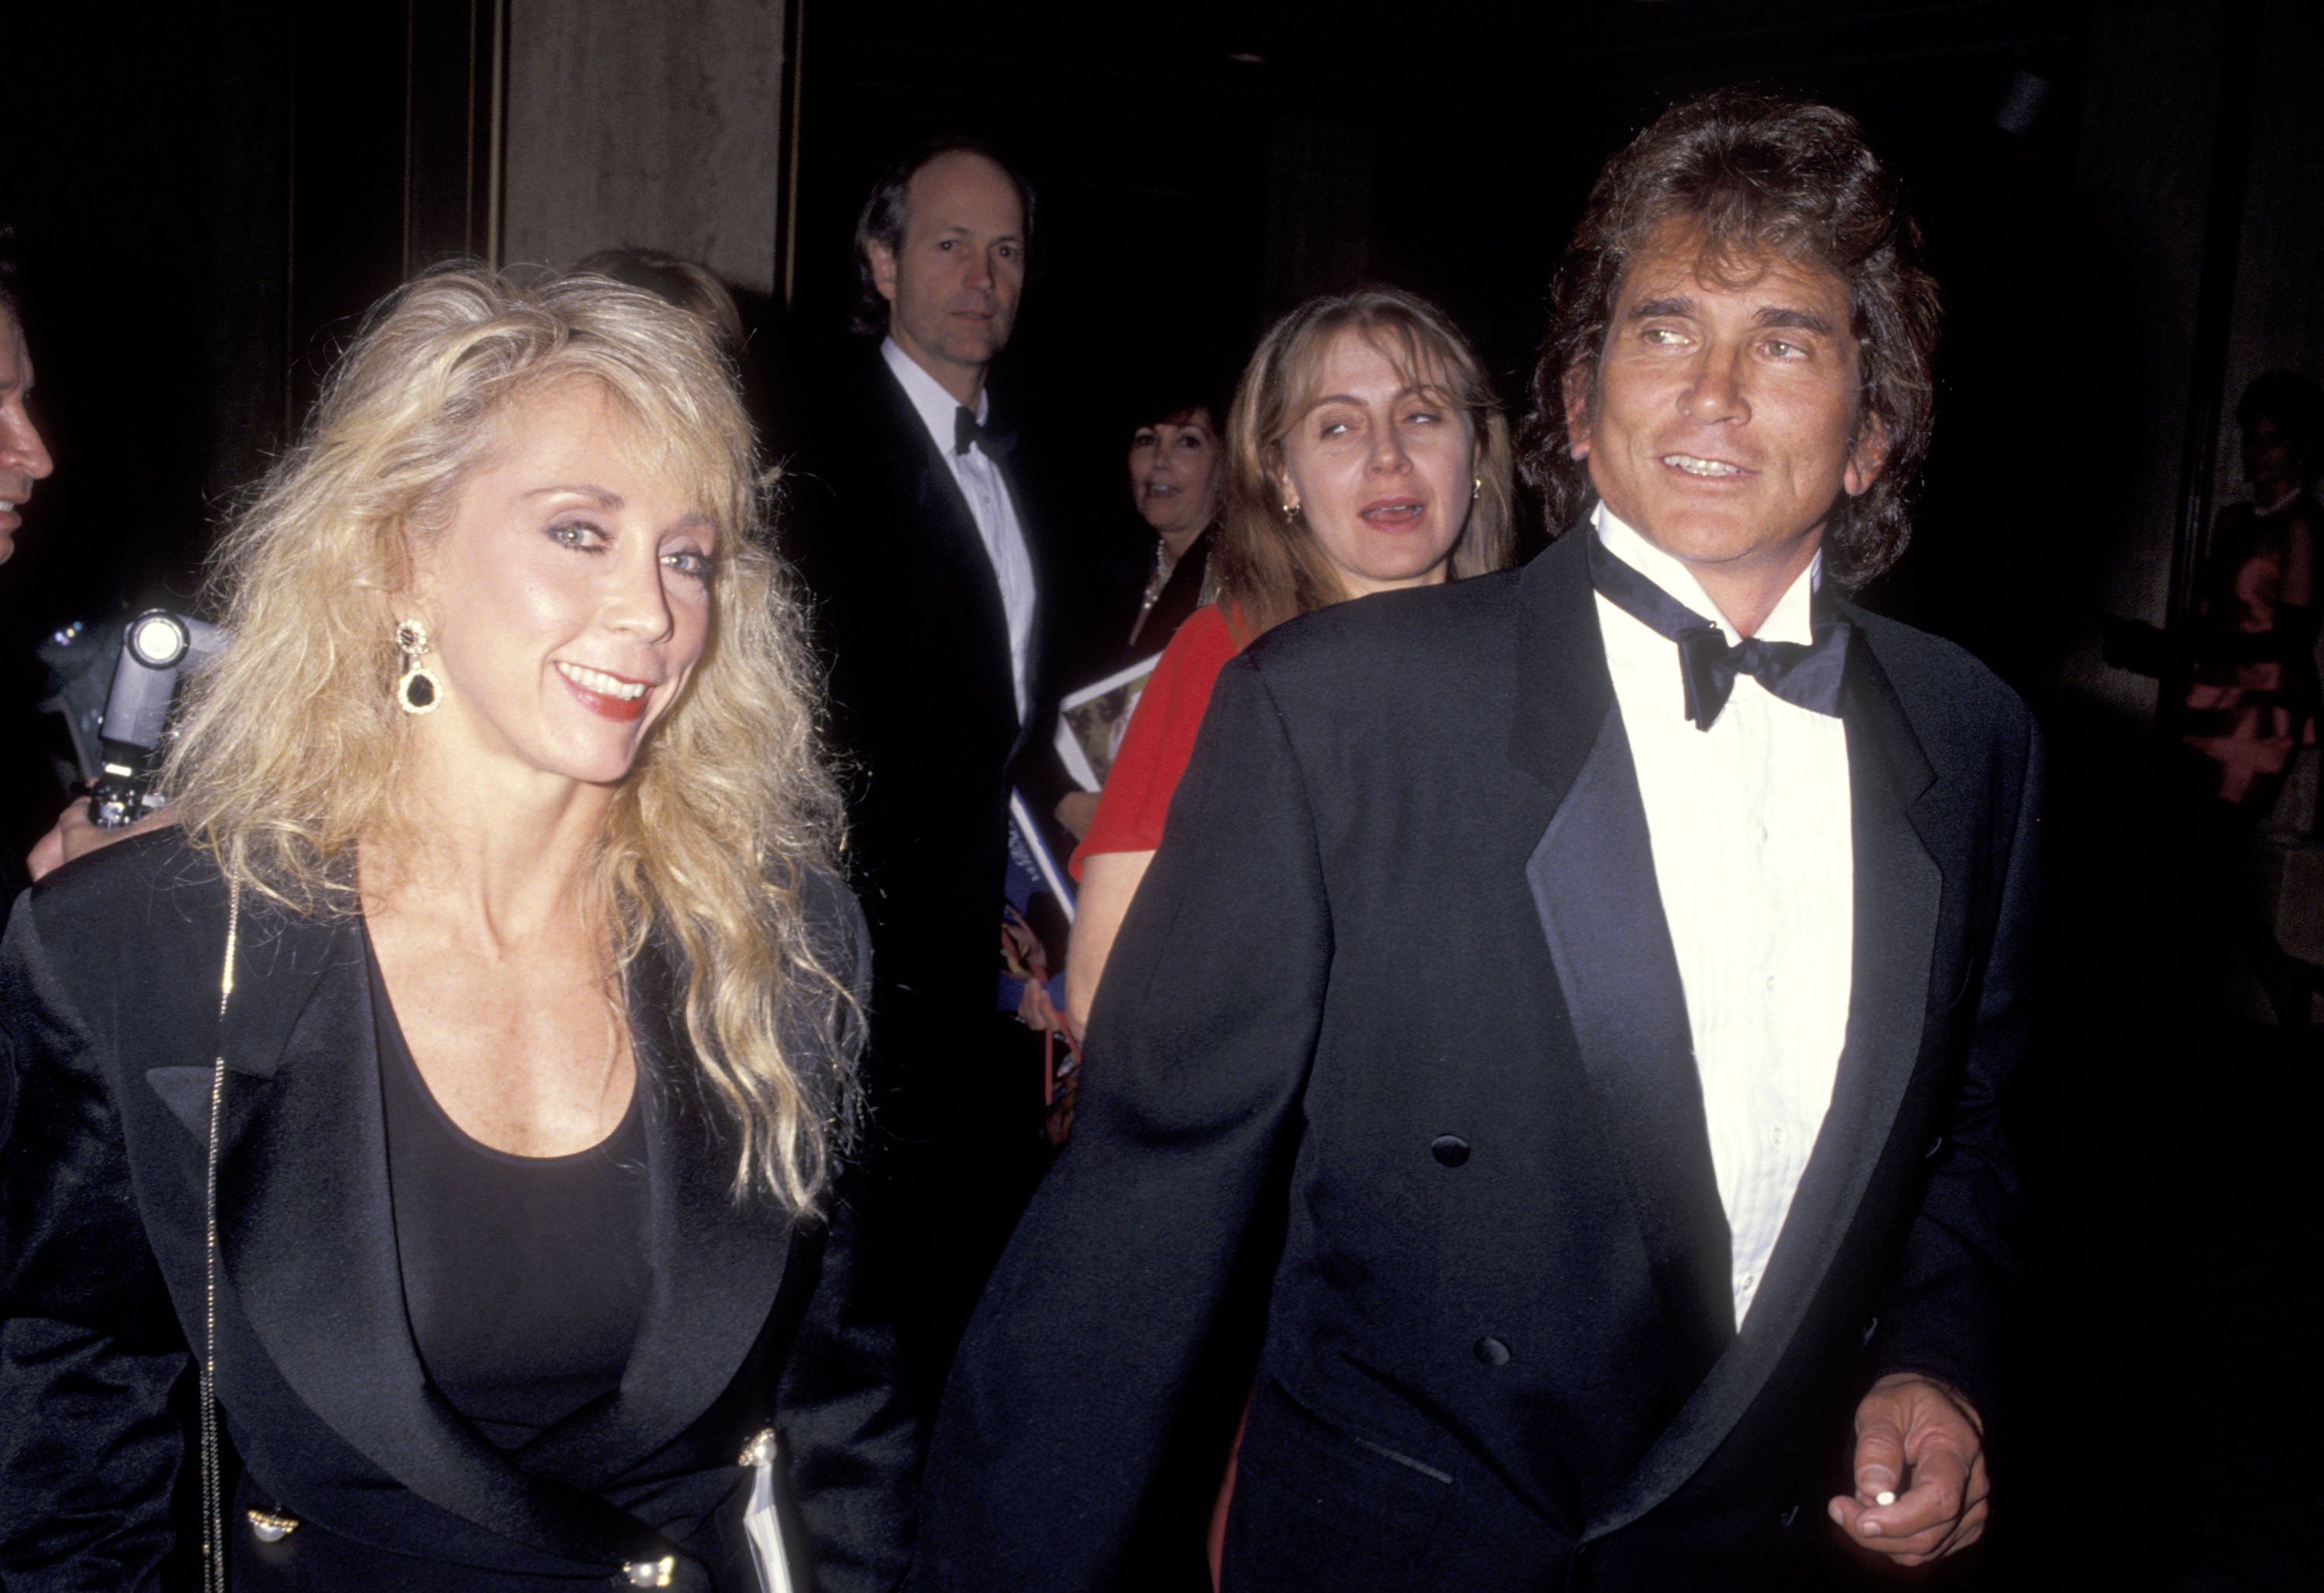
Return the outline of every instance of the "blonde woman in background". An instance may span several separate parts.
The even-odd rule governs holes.
[[[1160,841],[1169,801],[1186,766],[1214,679],[1228,659],[1276,624],[1342,601],[1503,569],[1514,557],[1511,446],[1507,423],[1472,347],[1442,308],[1400,289],[1375,287],[1307,299],[1268,330],[1246,368],[1228,420],[1225,520],[1213,557],[1219,596],[1181,625],[1148,685],[1073,866],[1082,885],[1067,962],[1068,1022],[1083,1033],[1116,934]]]
[[[779,1452],[797,1508],[790,1554],[822,1588],[888,1588],[902,1570],[914,1432],[891,1404],[889,1352],[834,1177],[850,1142],[863,927],[830,866],[840,808],[817,758],[799,621],[765,542],[763,483],[729,370],[705,323],[640,290],[583,275],[529,285],[463,271],[427,276],[383,304],[338,368],[301,443],[276,468],[217,556],[230,648],[199,680],[167,775],[178,823],[65,867],[28,898],[0,955],[0,1017],[21,1099],[0,1174],[6,1312],[0,1331],[0,1575],[13,1589],[146,1586],[194,1559],[171,1511],[180,1477],[201,1465],[176,1413],[198,1360],[213,1364],[222,1439],[241,1459],[225,1523],[226,1568],[236,1588],[524,1589],[577,1580],[724,1589],[759,1587],[743,1519],[758,1471]]]

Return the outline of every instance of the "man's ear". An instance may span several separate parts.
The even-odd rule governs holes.
[[[1842,487],[1850,497],[1858,496],[1868,490],[1879,476],[1887,461],[1889,451],[1889,439],[1885,425],[1877,415],[1868,413],[1859,428],[1844,470]]]
[[[1565,414],[1570,457],[1578,461],[1587,458],[1591,448],[1591,415],[1592,391],[1591,374],[1586,365],[1578,363],[1566,370],[1562,383],[1562,393]]]
[[[871,268],[874,286],[884,299],[892,304],[897,293],[897,259],[895,251],[877,238],[866,240],[866,257]]]

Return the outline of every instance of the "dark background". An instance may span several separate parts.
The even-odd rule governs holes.
[[[804,336],[842,321],[856,280],[843,241],[882,164],[919,136],[976,128],[1033,170],[1042,196],[1036,272],[1005,380],[1034,406],[1043,430],[1086,436],[1071,455],[1102,466],[1092,500],[1120,498],[1115,385],[1139,369],[1138,349],[1182,349],[1231,377],[1265,325],[1305,295],[1374,279],[1438,299],[1475,340],[1517,414],[1540,334],[1545,284],[1592,179],[1609,154],[1677,96],[1724,83],[1755,81],[1808,92],[1851,109],[1912,186],[1952,308],[1947,385],[1975,399],[1948,403],[1930,486],[1932,516],[1977,526],[1980,541],[2010,534],[1986,515],[1942,516],[1947,500],[2010,495],[2033,524],[2052,519],[2056,438],[2031,418],[2056,410],[2059,394],[2015,355],[2051,310],[2042,280],[2059,262],[2077,154],[2079,9],[2056,4],[1722,5],[1674,3],[1382,9],[1198,5],[1023,31],[964,30],[938,5],[828,7],[808,13],[794,324]],[[1957,602],[1954,588],[1984,550],[1952,538],[1900,576],[1887,606],[1978,625],[1980,653],[2014,656],[2034,635],[1994,604]],[[1995,115],[2022,73],[2040,75],[2048,97],[2022,133],[2003,132]]]
[[[1752,80],[1812,92],[1855,113],[1911,188],[1949,303],[1938,427],[1913,551],[1868,600],[1970,647],[2034,700],[2052,737],[2054,979],[2050,1044],[2020,1099],[2031,1221],[2018,1395],[1994,1432],[2003,1506],[1991,1550],[1946,1579],[1984,1585],[2265,1588],[2314,1585],[2303,1461],[2316,1412],[2300,1304],[2316,1275],[2316,1047],[2269,1030],[2254,989],[2173,881],[2174,833],[2157,793],[2152,686],[2106,674],[2090,643],[2101,610],[2167,619],[2174,561],[2193,557],[2211,506],[2241,491],[2207,428],[2255,357],[2253,328],[2317,323],[2284,286],[2319,252],[2317,189],[2262,183],[2287,83],[2324,86],[2307,7],[2276,3],[1978,3],[1228,5],[1060,10],[800,0],[792,12],[798,202],[777,244],[777,292],[752,300],[760,375],[787,404],[809,403],[855,289],[847,241],[862,192],[887,162],[927,134],[967,129],[996,141],[1030,172],[1042,196],[1032,285],[1001,381],[1053,463],[1053,497],[1099,538],[1124,532],[1119,391],[1156,359],[1207,361],[1223,386],[1268,319],[1308,292],[1377,279],[1446,304],[1518,405],[1551,268],[1598,166],[1676,95]],[[56,476],[39,489],[0,585],[0,622],[13,639],[156,596],[184,601],[212,529],[291,430],[364,307],[420,263],[494,246],[478,207],[479,6],[448,0],[184,0],[172,5],[13,5],[0,47],[0,223],[10,224]],[[2261,362],[2317,366],[2312,345]]]
[[[1997,472],[2030,521],[2045,520],[2056,449],[2053,393],[2015,355],[2047,310],[2040,280],[2064,261],[2077,152],[2079,8],[2057,4],[1450,6],[1406,9],[1197,5],[1048,21],[1022,7],[987,7],[972,23],[933,4],[809,5],[803,14],[791,313],[760,300],[761,363],[810,372],[836,338],[855,289],[848,241],[862,195],[889,161],[928,134],[971,128],[1028,169],[1042,195],[1035,278],[1002,381],[1059,457],[1090,460],[1091,514],[1120,518],[1114,391],[1149,349],[1232,376],[1266,321],[1307,293],[1368,279],[1435,297],[1475,338],[1515,406],[1521,403],[1546,280],[1590,180],[1606,156],[1675,95],[1721,82],[1757,81],[1814,92],[1856,112],[1914,189],[1951,305],[1943,426],[1929,486],[1932,524],[1951,494],[1992,497]],[[363,309],[420,263],[490,244],[455,192],[471,174],[459,138],[472,6],[427,0],[314,6],[194,0],[176,5],[20,8],[0,128],[0,220],[12,223],[58,475],[44,487],[5,601],[18,618],[81,613],[126,579],[186,574],[228,499],[287,437]],[[1941,619],[1972,545],[1952,533],[1902,576],[1894,603]],[[2048,97],[2024,133],[2001,131],[1994,115],[2021,71],[2041,75]],[[1981,653],[2006,654],[2030,636],[1985,606]]]

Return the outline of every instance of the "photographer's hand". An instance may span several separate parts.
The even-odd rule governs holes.
[[[168,807],[160,808],[122,829],[102,829],[88,817],[87,800],[77,796],[65,809],[55,825],[35,843],[28,857],[28,870],[36,882],[65,863],[129,836],[150,831],[175,822]]]

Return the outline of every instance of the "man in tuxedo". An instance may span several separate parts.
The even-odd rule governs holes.
[[[1608,166],[1557,279],[1527,445],[1567,533],[1522,572],[1342,605],[1275,631],[1223,671],[1163,846],[1127,920],[1093,1019],[1076,1132],[994,1275],[945,1396],[924,1490],[918,1589],[1200,1587],[1199,1542],[1248,1393],[1222,1553],[1226,1588],[1507,1590],[1807,1585],[1877,1555],[1919,1564],[1967,1546],[1987,1519],[1984,1434],[2015,1200],[1999,1100],[2026,1039],[2038,746],[2024,706],[1965,653],[1838,599],[1902,551],[1906,489],[1927,447],[1936,296],[1893,181],[1840,112],[1726,91],[1675,106]]]
[[[855,236],[862,290],[855,325],[865,344],[814,397],[789,472],[788,549],[803,578],[829,673],[835,741],[849,767],[851,862],[873,934],[874,972],[869,1071],[889,1256],[896,1261],[907,1370],[932,1400],[977,1292],[1040,1169],[1038,1055],[995,1004],[1010,791],[1043,751],[1055,706],[1043,658],[1044,551],[1010,465],[1014,440],[993,410],[987,373],[1010,340],[1023,288],[1034,209],[1029,186],[985,147],[949,139],[923,148],[893,168],[867,198]]]

